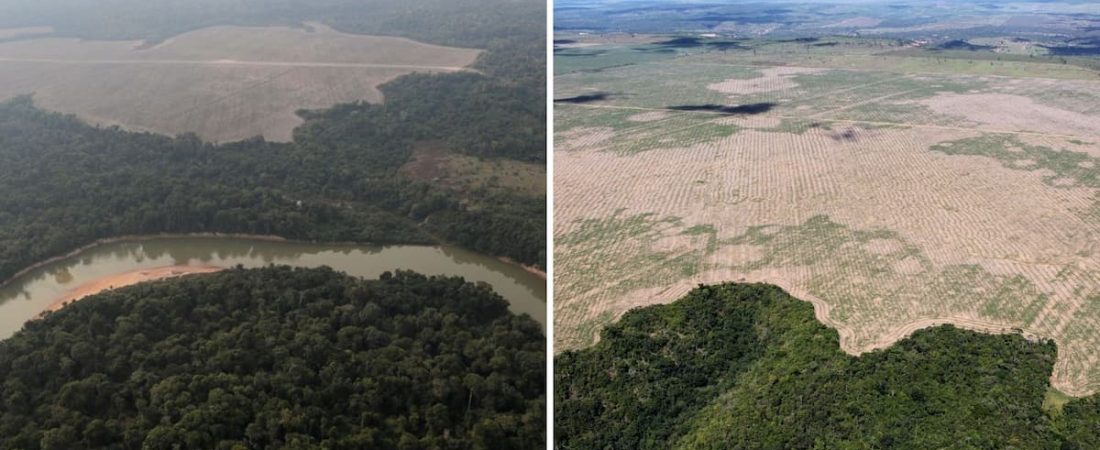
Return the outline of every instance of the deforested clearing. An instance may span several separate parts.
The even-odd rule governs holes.
[[[274,27],[212,27],[183,34],[151,47],[140,41],[87,41],[63,38],[29,39],[0,43],[0,99],[33,94],[36,104],[47,109],[74,114],[96,125],[117,125],[130,129],[170,134],[195,133],[207,140],[225,142],[260,136],[272,141],[290,141],[293,128],[302,123],[295,110],[326,108],[338,103],[357,101],[383,102],[378,86],[410,72],[447,72],[463,70],[477,58],[480,50],[442,47],[400,38],[343,34],[319,24],[309,24],[302,28]]]
[[[1057,389],[1078,396],[1100,391],[1100,178],[1099,82],[1079,80],[892,72],[832,66],[811,70],[715,63],[716,59],[750,58],[716,53],[557,76],[558,93],[593,91],[624,93],[598,102],[557,106],[555,113],[555,332],[557,350],[583,348],[598,339],[598,330],[633,307],[670,302],[697,284],[742,281],[775,283],[814,304],[819,320],[839,331],[842,349],[855,355],[883,348],[920,329],[947,323],[991,333],[1020,333],[1032,339],[1054,339],[1059,349],[1052,382]],[[726,106],[769,104],[746,115]],[[789,53],[768,54],[761,49],[757,61],[794,57]]]
[[[1009,131],[1028,131],[1070,135],[1075,136],[1100,136],[1100,123],[1095,115],[1088,115],[1069,110],[1043,104],[1025,96],[1004,94],[964,94],[944,93],[920,102],[938,113],[954,116]]]
[[[792,78],[796,75],[821,72],[821,69],[796,67],[773,67],[761,71],[761,76],[748,79],[731,79],[709,85],[708,88],[719,92],[730,94],[747,94],[778,91],[790,89],[799,86]]]

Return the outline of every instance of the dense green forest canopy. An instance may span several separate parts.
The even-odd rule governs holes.
[[[543,264],[545,256],[545,196],[532,197],[506,192],[460,193],[405,177],[398,169],[411,157],[410,144],[426,134],[421,122],[402,121],[400,110],[417,108],[426,97],[394,93],[395,100],[381,105],[349,105],[314,115],[296,131],[295,143],[269,143],[259,139],[214,146],[189,135],[176,138],[88,126],[72,117],[40,111],[27,96],[0,104],[0,213],[0,279],[7,279],[27,266],[102,238],[135,234],[197,232],[271,234],[301,240],[428,244],[442,240],[492,255],[506,256],[530,264]],[[418,76],[387,85],[387,92],[418,88]],[[434,133],[449,134],[441,122]]]
[[[600,342],[587,350],[565,352],[555,359],[555,433],[559,449],[912,449],[955,448],[978,449],[1100,449],[1100,398],[1073,400],[1061,409],[1043,407],[1056,350],[1051,342],[1030,342],[1017,335],[986,335],[946,326],[924,330],[883,351],[852,357],[841,352],[837,332],[816,322],[811,304],[794,299],[775,286],[727,284],[700,287],[673,304],[633,310],[603,331]]]
[[[506,302],[484,285],[468,283],[458,278],[428,277],[410,272],[385,273],[377,280],[356,279],[327,269],[272,268],[253,270],[236,269],[220,273],[137,285],[90,297],[31,323],[9,340],[0,341],[0,449],[276,449],[537,449],[545,446],[545,340],[539,325],[529,317],[510,314]]]

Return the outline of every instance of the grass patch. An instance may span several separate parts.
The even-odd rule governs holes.
[[[1052,387],[1046,391],[1042,405],[1042,410],[1051,417],[1058,417],[1062,415],[1064,407],[1066,404],[1073,400],[1073,398]]]
[[[607,45],[601,46],[556,48],[554,52],[555,70],[555,75],[561,75],[580,72],[592,72],[596,73],[615,68],[671,59],[684,54],[697,52],[700,50],[691,50],[673,49],[656,45]]]
[[[945,316],[975,310],[990,319],[1029,325],[1051,299],[1024,277],[995,275],[974,264],[954,265],[936,268],[924,253],[897,233],[890,230],[857,230],[835,222],[826,216],[814,216],[799,226],[754,226],[743,234],[723,241],[717,245],[750,245],[760,247],[762,258],[730,267],[736,271],[749,272],[772,268],[787,269],[810,266],[816,268],[806,285],[811,295],[831,301],[831,317],[856,329],[880,328],[886,322],[899,325],[933,314]],[[870,336],[856,338],[856,345],[869,343]]]
[[[694,235],[713,234],[717,232],[713,225],[705,224],[703,225],[696,225],[689,228],[683,231],[682,234],[689,235]]]
[[[998,160],[1006,168],[1029,171],[1048,170],[1055,173],[1043,177],[1043,183],[1058,188],[1083,187],[1100,188],[1100,159],[1083,152],[1075,152],[1067,150],[1056,150],[1049,147],[1025,144],[1012,134],[987,134],[979,137],[964,139],[933,145],[930,150],[952,155],[967,155],[984,156]]]
[[[591,128],[607,127],[617,131],[646,125],[645,123],[630,121],[629,117],[639,114],[640,111],[635,110],[604,108],[597,108],[565,104],[555,104],[555,135],[580,127]]]
[[[570,269],[558,278],[555,289],[557,297],[572,299],[575,303],[558,303],[560,309],[583,308],[584,312],[572,311],[583,317],[574,337],[563,338],[561,348],[579,348],[591,342],[599,328],[611,321],[600,319],[600,314],[610,314],[610,309],[589,312],[590,304],[580,299],[596,294],[619,295],[640,289],[671,285],[680,280],[697,275],[704,268],[704,258],[716,248],[716,229],[710,225],[686,226],[678,217],[662,217],[649,213],[627,215],[622,209],[608,218],[584,220],[571,232],[556,236],[555,257],[561,267]],[[659,243],[666,239],[683,240],[686,236],[687,241],[666,248]]]
[[[670,130],[662,129],[646,129],[636,133],[631,133],[616,137],[608,149],[621,155],[631,155],[653,150],[675,148],[681,148],[726,138],[739,132],[743,129],[735,125],[716,123],[710,114],[690,114],[696,116],[688,121],[702,120],[694,125],[678,126]]]

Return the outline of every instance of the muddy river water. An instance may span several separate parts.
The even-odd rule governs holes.
[[[383,272],[404,268],[428,275],[460,276],[471,282],[482,281],[491,285],[495,291],[508,301],[513,312],[528,314],[545,326],[546,318],[546,281],[520,267],[491,257],[452,247],[414,246],[378,246],[298,243],[222,237],[188,237],[184,238],[151,238],[109,243],[93,247],[73,256],[46,264],[19,277],[0,289],[0,340],[17,332],[27,320],[33,319],[57,301],[79,288],[100,279],[130,272],[167,266],[220,267],[227,268],[239,265],[251,268],[273,264],[306,267],[328,266],[357,277],[376,278]]]

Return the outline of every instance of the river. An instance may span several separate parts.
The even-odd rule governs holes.
[[[461,276],[468,281],[484,281],[508,301],[513,312],[529,314],[546,328],[546,281],[520,267],[491,257],[452,247],[440,246],[382,246],[300,243],[224,237],[190,237],[168,238],[159,237],[108,243],[90,248],[75,255],[43,265],[19,277],[0,289],[0,339],[9,337],[73,289],[98,279],[133,271],[168,266],[215,266],[227,268],[239,265],[250,268],[261,267],[272,264],[305,267],[328,266],[351,275],[371,279],[386,271],[405,269],[429,275]]]

